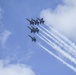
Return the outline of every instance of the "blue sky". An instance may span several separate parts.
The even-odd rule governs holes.
[[[32,18],[36,19],[36,17],[40,17],[41,16],[45,18],[46,24],[54,24],[54,28],[59,30],[60,32],[66,35],[70,38],[73,40],[74,43],[75,37],[70,37],[72,36],[70,35],[68,35],[71,31],[67,29],[65,29],[69,31],[68,32],[69,33],[65,34],[67,31],[65,32],[64,33],[65,27],[64,27],[63,31],[57,28],[56,23],[57,25],[59,24],[60,26],[59,18],[57,23],[55,21],[55,23],[50,21],[51,19],[47,17],[51,17],[47,15],[49,14],[45,11],[49,10],[48,11],[48,12],[52,11],[55,13],[57,13],[52,10],[55,10],[59,4],[64,5],[63,0],[37,0],[39,1],[33,0],[4,0],[0,0],[0,10],[1,8],[0,15],[1,13],[0,18],[1,16],[0,21],[0,63],[1,63],[0,65],[4,65],[5,62],[7,64],[6,67],[9,73],[9,71],[7,67],[10,66],[9,68],[11,69],[11,65],[14,66],[14,70],[16,67],[17,73],[18,71],[17,69],[19,69],[21,70],[21,72],[19,75],[49,75],[75,75],[76,73],[69,68],[54,57],[52,56],[41,48],[37,43],[31,42],[31,40],[28,36],[28,34],[29,34],[36,37],[38,42],[40,43],[53,52],[59,56],[60,56],[66,61],[69,63],[71,63],[62,56],[59,54],[55,52],[53,48],[49,46],[38,37],[34,34],[31,34],[29,28],[28,30],[27,26],[30,26],[28,20],[27,22],[26,18]],[[0,67],[1,70],[2,71],[6,73],[4,74],[2,72],[0,73],[4,75],[5,75],[5,74],[9,75],[4,69],[4,67]],[[11,74],[16,71],[13,70],[12,69]],[[60,21],[64,24],[69,24],[67,23],[63,23],[63,21],[62,20]],[[22,72],[21,68],[22,70],[25,67],[25,73],[24,70]],[[27,67],[25,65],[24,67],[20,64],[26,65],[28,66]],[[58,18],[53,16],[50,18]],[[13,75],[17,75],[15,72]],[[76,67],[76,65],[72,65]],[[28,70],[29,74],[27,72],[27,70]],[[45,25],[42,26],[46,27]],[[47,28],[46,28],[47,30],[49,29]],[[8,60],[9,62],[9,63],[7,62]],[[50,10],[47,9],[52,9]],[[17,67],[19,66],[20,68]],[[66,1],[68,0],[64,0]],[[44,9],[44,13],[43,11]],[[70,11],[72,11],[71,9]],[[60,18],[62,19],[62,17]],[[72,39],[74,38],[74,40]],[[20,65],[17,65],[18,64]]]

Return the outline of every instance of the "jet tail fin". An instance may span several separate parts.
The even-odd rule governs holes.
[[[27,27],[30,29],[31,29],[28,25]]]
[[[31,38],[32,38],[29,34],[28,36]]]
[[[30,23],[30,20],[26,18],[26,21],[27,19]]]
[[[39,21],[40,19],[36,17]]]
[[[35,21],[32,17],[31,19],[34,21]]]

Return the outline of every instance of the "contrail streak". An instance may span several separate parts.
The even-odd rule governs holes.
[[[59,35],[60,37],[61,38],[72,47],[76,55],[76,45],[71,41],[63,35],[57,31],[53,28],[49,26],[48,26],[54,33]]]
[[[63,35],[57,31],[53,28],[49,26],[50,29],[53,29],[51,30],[58,34],[61,38],[74,48],[76,49],[76,45],[71,41]]]
[[[39,43],[37,42],[38,45],[50,54],[60,61],[64,64],[69,68],[75,72],[76,72],[76,68],[73,66],[69,64],[62,59],[61,58],[50,51]]]
[[[76,56],[76,51],[73,50],[73,48],[71,47],[70,46],[50,31],[47,30],[47,29],[44,28],[43,26],[41,26],[39,27],[40,30],[45,34],[54,40],[55,42],[57,42],[59,45],[66,49],[65,50],[67,50],[69,53],[71,53],[72,55]],[[44,32],[40,27],[42,27],[45,30]],[[48,32],[49,34],[45,33]],[[50,35],[52,35],[51,37]],[[45,31],[47,31],[45,32]],[[49,35],[49,34],[51,34]],[[52,37],[52,36],[54,36]],[[53,38],[53,37],[55,37]],[[54,38],[56,38],[54,39]],[[57,39],[57,40],[56,40]],[[68,49],[69,49],[69,50]]]
[[[56,44],[50,41],[48,38],[49,42],[44,39],[45,38],[43,34],[42,37],[40,35],[36,34],[40,38],[50,46],[65,56],[65,57],[68,58],[70,61],[73,62],[74,64],[76,64],[76,60],[67,53],[63,51],[63,50],[58,46]],[[43,38],[44,37],[44,38]],[[50,43],[49,43],[50,42]]]
[[[64,46],[62,44],[53,37],[43,30],[39,27],[39,28],[42,32],[53,40],[61,46]]]

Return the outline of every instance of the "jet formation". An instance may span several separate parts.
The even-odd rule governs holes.
[[[35,25],[44,24],[45,20],[44,22],[43,18],[40,19],[36,17],[38,19],[35,20],[31,18],[31,20],[30,20],[26,18],[30,23],[30,25]]]
[[[36,27],[35,26],[35,25],[44,24],[45,21],[44,21],[42,17],[41,19],[36,17],[36,19],[35,21],[32,17],[31,19],[32,20],[30,20],[26,18],[26,20],[28,20],[31,26],[27,26],[30,30],[30,32],[36,34],[34,33],[39,33],[39,29]],[[31,41],[36,42],[36,38],[30,35],[27,35],[33,40]]]

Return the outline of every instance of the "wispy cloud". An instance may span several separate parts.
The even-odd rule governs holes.
[[[5,47],[5,43],[6,43],[9,37],[12,33],[8,30],[4,29],[2,21],[1,22],[3,15],[2,17],[3,10],[0,6],[0,44],[4,47]]]
[[[30,61],[30,59],[34,53],[31,49],[29,49],[26,51],[27,52],[23,54],[21,58],[17,58],[17,56],[13,57],[16,58],[17,62],[21,63],[22,62],[27,62],[29,59]],[[11,59],[11,58],[10,57],[10,59]]]
[[[9,37],[12,33],[10,31],[6,30],[0,34],[0,42],[3,47],[5,46],[5,44],[7,41]]]
[[[76,36],[74,33],[76,32],[76,20],[75,22],[76,18],[76,0],[63,0],[64,5],[63,3],[63,5],[59,4],[55,9],[55,10],[50,9],[52,8],[48,9],[44,9],[41,13],[41,17],[45,17],[44,18],[46,22],[46,24],[51,25],[56,29],[65,34],[68,36],[73,37],[71,38],[75,38]]]
[[[0,75],[35,75],[34,71],[31,69],[32,68],[24,64],[10,64],[6,61],[4,60],[0,60]]]

